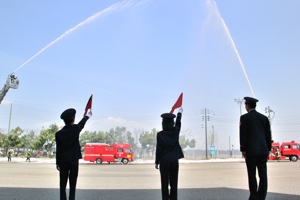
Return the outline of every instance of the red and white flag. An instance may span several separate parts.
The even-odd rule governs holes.
[[[86,106],[84,116],[86,116],[88,110],[92,108],[92,99],[93,95],[90,96],[92,97],[90,97]]]
[[[173,109],[169,112],[172,113],[173,113],[175,109],[181,107],[182,105],[183,94],[182,92],[177,101],[172,108]]]

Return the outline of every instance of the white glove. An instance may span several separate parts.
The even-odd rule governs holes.
[[[178,113],[182,113],[183,111],[183,109],[181,107],[178,111]]]

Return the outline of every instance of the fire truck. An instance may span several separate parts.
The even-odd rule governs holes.
[[[111,145],[100,143],[86,143],[84,147],[85,153],[84,160],[86,161],[95,162],[98,164],[102,164],[102,162],[108,162],[110,165],[110,162],[121,162],[127,166],[128,162],[132,162],[133,160],[133,155],[130,144],[119,144]]]
[[[292,142],[283,142],[281,146],[280,147],[280,143],[272,143],[272,146],[271,153],[269,156],[269,160],[276,160],[277,158],[276,154],[277,150],[280,152],[280,156],[279,159],[282,160],[288,158],[290,161],[297,162],[297,161],[300,156],[300,147],[299,149],[300,144],[299,143],[295,143],[295,141],[290,141]]]

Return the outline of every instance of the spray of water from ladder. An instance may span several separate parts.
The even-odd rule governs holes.
[[[126,1],[122,1],[124,2],[114,4],[111,6],[95,14],[84,21],[80,23],[74,27],[70,29],[63,34],[59,37],[53,41],[29,59],[19,67],[12,73],[14,73],[17,71],[29,62],[36,57],[41,53],[54,44],[64,37],[72,32],[78,28],[91,21],[103,14],[108,12],[112,11],[121,6],[126,6],[133,2],[130,0],[129,1],[125,0]]]
[[[214,7],[216,11],[218,17],[221,21],[227,35],[230,40],[231,43],[236,55],[237,55],[238,59],[244,73],[246,79],[250,88],[251,92],[253,96],[254,98],[255,96],[255,95],[251,84],[244,65],[242,61],[238,51],[233,40],[233,38],[232,38],[228,28],[224,20],[220,14],[220,13],[217,6],[215,0],[214,2]]]

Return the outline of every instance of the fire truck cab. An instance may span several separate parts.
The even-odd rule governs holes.
[[[133,155],[130,144],[119,144],[111,145],[100,143],[86,143],[84,147],[85,153],[84,160],[86,161],[95,162],[98,164],[102,164],[102,162],[109,162],[107,163],[114,162],[121,162],[126,165],[128,162],[132,162],[133,160]]]
[[[279,143],[272,143],[272,148],[271,153],[269,157],[269,160],[275,160],[277,159],[276,152],[278,149],[280,153],[280,155],[279,159],[284,159],[289,158],[290,161],[297,162],[297,161],[300,156],[300,147],[299,143],[295,143],[295,141],[290,141],[292,142],[283,142],[281,146],[280,145]]]

